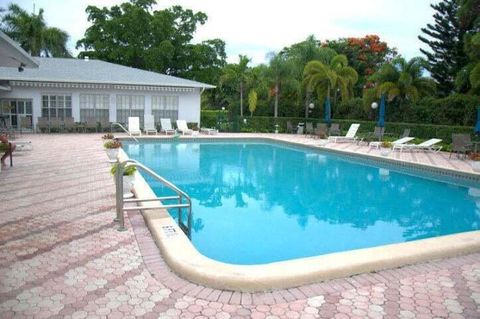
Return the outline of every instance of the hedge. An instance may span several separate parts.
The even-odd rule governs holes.
[[[299,123],[305,122],[305,118],[289,117],[280,117],[276,118],[263,116],[245,117],[242,118],[229,116],[228,112],[222,111],[201,111],[201,123],[202,127],[216,127],[222,131],[235,132],[274,132],[276,123],[280,133],[285,132],[288,120],[295,126]],[[458,133],[473,134],[473,127],[469,126],[438,125],[410,123],[386,122],[385,127],[385,132],[397,136],[401,135],[406,127],[411,130],[410,135],[420,139],[438,138],[442,139],[445,143],[451,143],[451,137],[452,133]],[[334,119],[333,123],[339,123],[343,134],[348,130],[349,126],[353,123],[361,123],[359,133],[373,132],[376,122],[350,119]],[[315,124],[324,121],[312,118],[306,121]]]

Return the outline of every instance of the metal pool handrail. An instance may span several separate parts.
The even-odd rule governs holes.
[[[132,138],[138,143],[138,139],[133,136],[123,125],[117,122],[113,122],[111,125],[112,127],[114,126],[118,126],[124,131]]]
[[[119,221],[120,225],[118,230],[122,231],[126,230],[124,220],[124,212],[134,210],[167,209],[174,208],[178,208],[178,225],[190,239],[191,231],[192,217],[191,200],[190,196],[181,190],[172,183],[156,173],[146,166],[135,160],[130,159],[120,162],[118,159],[116,163],[117,167],[115,173],[116,195],[116,207],[117,217],[114,221]],[[141,198],[127,199],[123,199],[123,174],[125,167],[133,166],[141,169],[170,189],[176,193],[176,196],[169,196],[150,198],[145,199]],[[141,206],[125,207],[123,203],[135,203],[157,201],[161,201],[176,200],[179,202],[178,203],[169,205],[157,205]],[[187,219],[187,225],[183,224],[182,213],[182,209],[186,207],[188,212]],[[185,197],[186,203],[182,202]]]

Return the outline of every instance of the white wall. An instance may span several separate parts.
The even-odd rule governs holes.
[[[200,89],[195,89],[194,92],[188,93],[183,94],[179,96],[179,111],[178,118],[190,122],[198,123],[200,126],[200,106],[201,102],[200,93]]]
[[[41,103],[42,95],[49,94],[66,94],[72,96],[72,115],[77,123],[80,121],[80,94],[107,94],[110,98],[110,106],[109,115],[111,123],[116,121],[116,98],[117,94],[126,95],[141,95],[145,96],[145,114],[151,114],[151,100],[152,95],[179,95],[179,119],[183,119],[189,122],[200,123],[200,89],[196,89],[192,92],[171,92],[153,91],[111,90],[68,89],[35,88],[17,87],[13,87],[10,92],[1,91],[0,95],[0,99],[8,98],[31,99],[33,108],[33,121],[36,128],[37,118],[41,116]]]

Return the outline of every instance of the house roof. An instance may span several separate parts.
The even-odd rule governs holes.
[[[0,30],[0,67],[13,67],[17,73],[20,66],[30,68],[34,68],[38,67],[37,61],[34,61],[32,57],[20,47],[20,45],[13,40]]]
[[[188,88],[215,88],[215,86],[203,83],[166,75],[158,73],[120,65],[93,59],[88,60],[68,58],[54,58],[34,57],[34,59],[39,65],[38,69],[26,69],[22,72],[19,72],[15,69],[0,67],[0,80],[32,81],[45,82],[91,83],[106,84],[115,84],[136,85],[159,86],[181,87]]]

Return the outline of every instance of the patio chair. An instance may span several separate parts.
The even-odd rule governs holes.
[[[379,141],[381,141],[382,140],[385,133],[385,128],[383,127],[375,126],[374,131],[375,132],[370,133],[370,137],[371,136]]]
[[[404,129],[404,130],[401,136],[399,137],[401,138],[405,137],[409,137],[410,133],[411,130],[408,128]]]
[[[140,121],[139,117],[128,117],[128,130],[131,135],[142,135],[140,128]]]
[[[452,149],[449,157],[450,159],[453,153],[457,153],[457,158],[461,152],[465,158],[469,152],[473,151],[473,145],[469,134],[452,134]]]
[[[403,137],[392,142],[392,148],[396,145],[398,145],[406,143],[411,141],[415,138],[413,137]],[[381,146],[383,142],[381,141],[374,141],[369,143],[369,148],[376,147],[377,149]]]
[[[161,132],[163,132],[167,135],[170,133],[175,134],[176,132],[176,130],[172,127],[171,120],[166,118],[162,118],[161,120],[160,118],[161,128]]]
[[[394,144],[393,147],[393,151],[398,150],[401,152],[404,150],[417,151],[426,151],[439,152],[442,148],[442,146],[435,145],[442,141],[442,139],[433,138],[419,144]]]
[[[49,123],[48,118],[44,117],[40,117],[38,118],[37,119],[37,129],[41,132],[50,132],[50,127]]]
[[[345,136],[329,136],[328,139],[329,141],[333,141],[334,143],[341,142],[355,142],[357,139],[356,134],[359,128],[360,124],[356,123],[352,124],[351,125]]]
[[[50,131],[53,130],[57,132],[59,132],[61,131],[61,127],[62,123],[60,119],[56,117],[52,118],[50,118]]]
[[[105,120],[101,120],[100,123],[100,128],[102,132],[112,132],[112,125],[109,121]]]
[[[85,131],[92,130],[96,132],[98,131],[98,128],[96,119],[92,117],[88,117],[85,124]]]
[[[313,124],[310,122],[306,122],[305,131],[306,134],[309,135],[313,135],[314,131]]]
[[[328,126],[324,123],[317,123],[317,125],[314,131],[314,136],[317,138],[326,138],[328,135]]]
[[[71,117],[66,117],[64,121],[64,129],[69,132],[72,132],[76,130],[76,126],[73,118]]]
[[[293,126],[291,121],[287,121],[286,124],[286,132],[290,134],[292,134],[296,131]]]
[[[332,123],[329,130],[329,135],[334,136],[339,136],[341,134],[340,125],[341,124],[336,123]]]
[[[200,132],[208,135],[214,135],[218,134],[218,130],[213,128],[200,128]]]
[[[193,130],[189,129],[185,120],[177,120],[176,122],[178,131],[182,133],[183,135],[188,134],[192,135],[193,134]]]
[[[149,133],[154,133],[156,136],[158,132],[155,126],[154,117],[153,115],[149,114],[145,115],[144,116],[144,131],[146,135],[149,135]]]
[[[20,133],[22,134],[24,130],[29,131],[32,129],[32,117],[30,116],[21,116],[20,119]]]

